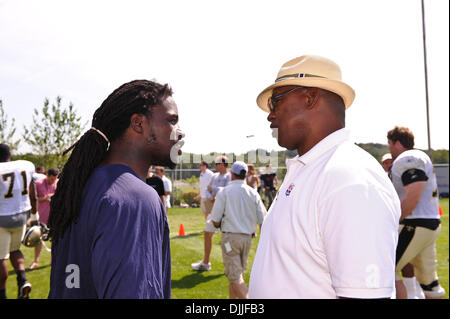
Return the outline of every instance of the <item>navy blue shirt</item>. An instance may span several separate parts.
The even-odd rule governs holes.
[[[52,242],[52,262],[49,298],[170,298],[171,284],[171,268],[169,230],[167,219],[160,198],[155,190],[138,177],[129,167],[118,164],[101,166],[95,169],[84,187],[82,203],[78,221],[67,228],[63,235]]]

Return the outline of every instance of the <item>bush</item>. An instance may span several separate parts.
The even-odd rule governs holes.
[[[179,188],[174,187],[171,196],[172,204],[178,206],[182,201],[183,191]]]
[[[198,204],[200,203],[198,199],[195,198],[199,195],[199,190],[192,190],[190,191],[184,191],[182,197],[183,201],[191,206],[193,204]]]

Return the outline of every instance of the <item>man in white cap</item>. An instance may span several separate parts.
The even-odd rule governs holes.
[[[274,83],[260,93],[257,99],[258,106],[269,113],[268,119],[280,146],[297,151],[299,155],[287,161],[287,173],[264,222],[251,274],[249,293],[250,298],[390,298],[395,295],[395,259],[400,211],[400,201],[390,180],[376,159],[353,143],[345,126],[345,111],[352,103],[355,95],[353,89],[342,81],[340,67],[328,59],[316,56],[303,56],[289,61],[282,66]]]
[[[387,153],[383,155],[381,160],[382,164],[383,167],[386,172],[389,173],[389,170],[393,162],[392,155],[389,153]]]
[[[231,166],[231,183],[227,186],[218,192],[211,215],[213,223],[215,227],[220,227],[222,232],[222,243],[221,243],[225,274],[229,281],[229,293],[230,299],[248,299],[248,289],[244,281],[243,277],[246,267],[252,239],[256,233],[256,225],[262,225],[265,216],[267,212],[257,191],[245,183],[245,179],[248,169],[247,165],[243,162],[237,161]]]

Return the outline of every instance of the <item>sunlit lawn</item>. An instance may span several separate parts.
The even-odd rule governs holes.
[[[199,208],[171,208],[169,212],[169,223],[171,231],[172,273],[172,298],[181,299],[202,299],[211,298],[215,299],[228,298],[228,282],[224,274],[220,244],[220,234],[216,234],[213,239],[213,247],[211,256],[212,270],[204,272],[192,271],[190,264],[203,258],[203,237],[204,217]],[[438,272],[441,285],[446,289],[446,298],[448,298],[449,282],[449,235],[448,231],[449,221],[449,199],[442,199],[440,203],[444,212],[442,219],[442,231],[437,243],[438,261]],[[38,269],[31,271],[27,271],[27,277],[33,286],[30,298],[46,298],[49,290],[50,264],[50,253],[42,249],[40,264]],[[7,292],[8,298],[17,298],[16,275],[9,264],[10,271],[7,286]],[[254,239],[249,257],[248,268],[244,278],[248,285],[250,272],[259,237]],[[22,251],[26,259],[26,267],[31,263],[35,249],[23,247]],[[180,224],[184,226],[186,236],[180,237],[178,235]]]

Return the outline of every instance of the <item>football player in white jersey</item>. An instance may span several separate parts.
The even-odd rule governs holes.
[[[34,182],[32,182],[32,176],[35,170],[34,164],[28,161],[23,160],[11,161],[11,153],[8,145],[4,144],[0,144],[0,299],[6,299],[6,283],[8,275],[8,257],[17,275],[18,291],[18,299],[28,299],[31,288],[31,284],[26,280],[24,256],[20,250],[21,241],[26,229],[27,219],[30,223],[38,220]]]
[[[445,293],[444,289],[440,286],[436,270],[437,261],[435,244],[441,230],[439,210],[439,199],[436,179],[430,157],[422,151],[414,149],[414,135],[407,127],[396,127],[387,133],[389,150],[394,160],[391,171],[391,178],[400,199],[402,212],[400,220],[399,238],[396,255],[397,287],[397,297],[406,299],[406,296],[399,272],[410,263],[415,269],[407,274],[403,271],[403,280],[408,291],[414,291],[415,280],[414,273],[427,299],[428,298],[441,298]]]

